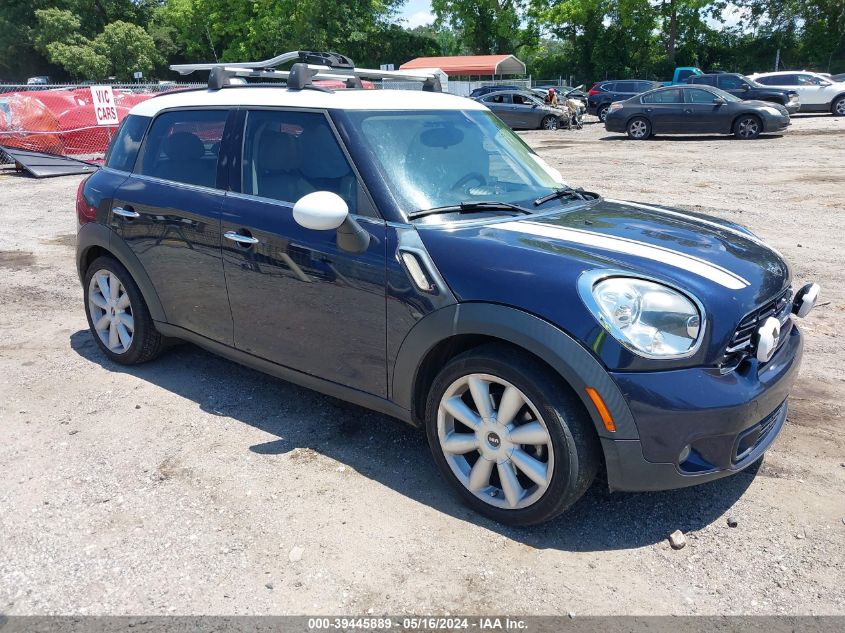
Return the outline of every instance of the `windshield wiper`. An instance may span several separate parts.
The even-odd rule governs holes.
[[[415,219],[430,215],[450,213],[471,213],[487,211],[506,211],[524,214],[532,214],[530,210],[511,203],[495,201],[466,201],[455,205],[449,205],[422,210],[413,212],[408,215],[409,219]]]
[[[582,188],[563,187],[555,190],[551,193],[538,198],[533,202],[534,206],[539,206],[550,201],[563,198],[573,198],[583,200],[589,199]]]

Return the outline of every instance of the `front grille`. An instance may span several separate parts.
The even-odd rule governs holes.
[[[788,287],[778,295],[747,315],[741,320],[726,349],[723,358],[722,365],[728,365],[739,360],[751,351],[753,334],[766,319],[773,316],[783,325],[788,320],[792,305],[792,288]],[[785,340],[786,336],[781,336],[781,342]]]

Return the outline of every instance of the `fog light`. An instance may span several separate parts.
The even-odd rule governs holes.
[[[678,460],[678,464],[682,464],[689,458],[691,451],[690,445],[686,445],[682,450],[679,455]]]
[[[812,309],[816,304],[820,290],[820,286],[816,283],[810,283],[801,288],[796,295],[793,304],[792,312],[797,316],[801,318],[805,317]]]

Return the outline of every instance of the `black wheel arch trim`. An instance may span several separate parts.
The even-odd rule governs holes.
[[[415,388],[422,359],[440,343],[452,337],[462,335],[478,335],[496,338],[521,348],[543,360],[567,381],[583,403],[591,418],[599,436],[617,439],[639,439],[634,420],[621,391],[602,364],[574,338],[550,323],[536,316],[512,307],[497,304],[469,302],[448,306],[431,313],[418,322],[406,336],[398,352],[390,386],[391,400],[404,410],[414,411]],[[616,428],[615,432],[607,431],[597,410],[584,389],[589,386],[597,390],[601,395],[613,418]]]
[[[129,272],[139,288],[153,320],[163,322],[167,321],[166,315],[157,293],[152,283],[139,260],[126,243],[109,228],[102,224],[92,222],[81,226],[77,232],[76,263],[79,276],[82,281],[86,272],[84,263],[91,248],[97,247],[101,248],[117,259]]]

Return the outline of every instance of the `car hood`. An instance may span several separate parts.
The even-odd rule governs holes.
[[[419,226],[421,238],[456,296],[463,301],[491,301],[512,305],[547,318],[574,334],[579,330],[576,313],[584,307],[576,291],[579,276],[588,270],[603,269],[622,271],[653,278],[692,294],[702,303],[713,326],[714,343],[726,342],[743,316],[785,289],[792,282],[789,267],[781,256],[748,231],[725,221],[684,211],[631,202],[598,199],[579,206],[571,205],[552,213],[486,222],[436,224]]]

